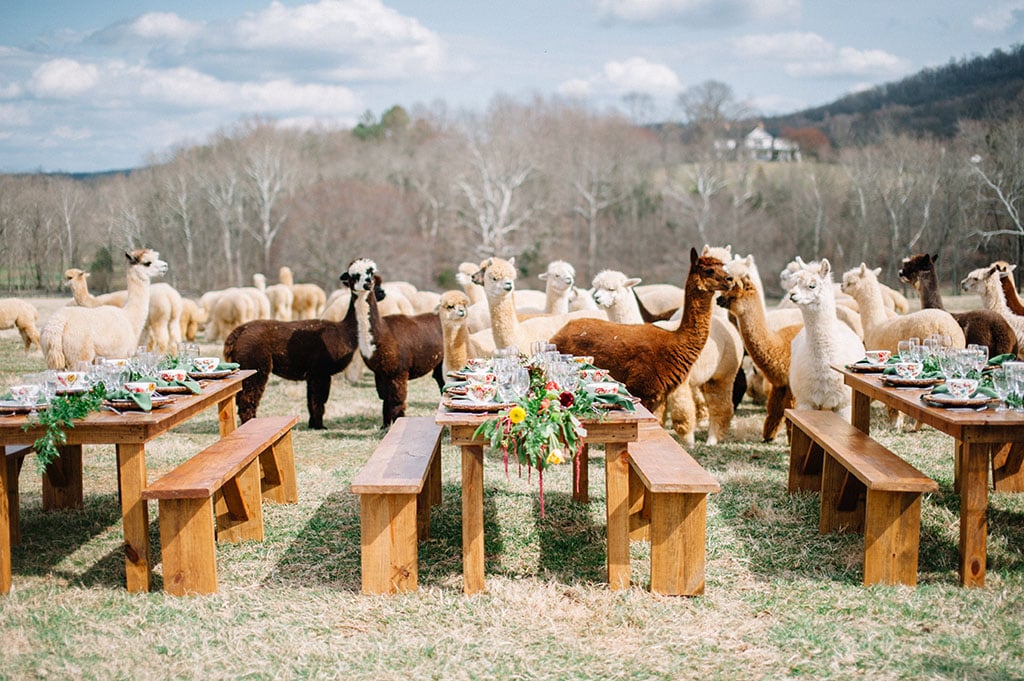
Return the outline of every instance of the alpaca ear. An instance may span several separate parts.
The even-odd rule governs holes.
[[[130,252],[126,251],[124,253],[129,265],[133,265],[137,263],[138,261]]]
[[[881,272],[881,267],[880,267],[873,269],[873,273],[877,279]]]
[[[934,264],[937,260],[939,256],[937,255],[939,254],[935,254],[930,256],[931,262]]]
[[[540,274],[539,273],[538,278],[542,280],[546,280],[548,277],[548,272],[544,272]]]
[[[514,267],[515,263],[515,258],[514,256],[510,258],[509,258],[507,262],[509,263],[509,265]]]
[[[825,277],[830,274],[831,270],[831,265],[827,258],[822,258],[819,264],[819,271],[822,277]]]
[[[374,288],[374,296],[377,302],[383,301],[387,294],[385,290],[378,284]]]
[[[691,266],[696,262],[699,257],[697,251],[694,247],[691,247],[690,256],[690,264]]]
[[[631,288],[641,283],[642,279],[637,277],[627,279],[624,283],[625,288]]]

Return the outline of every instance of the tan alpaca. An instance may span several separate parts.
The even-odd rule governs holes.
[[[31,303],[17,298],[0,299],[0,330],[16,328],[23,342],[25,351],[29,351],[33,345],[40,347],[40,335],[37,327],[38,311]]]
[[[279,282],[292,290],[293,296],[292,311],[293,319],[314,319],[320,317],[326,306],[326,294],[323,289],[314,284],[294,284],[293,274],[290,268],[283,265],[279,270]]]
[[[449,371],[461,369],[467,364],[469,357],[469,334],[466,325],[467,310],[470,304],[469,299],[463,291],[453,291],[442,292],[436,311],[440,319],[444,338],[444,351],[443,368],[446,376]]]

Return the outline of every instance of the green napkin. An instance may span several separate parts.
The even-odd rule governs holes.
[[[998,395],[989,387],[980,385],[970,397],[972,398],[981,397],[998,398]],[[944,384],[938,384],[930,392],[933,394],[948,394],[950,389]]]
[[[147,393],[137,393],[122,389],[118,389],[107,395],[107,399],[114,400],[125,400],[130,399],[144,411],[151,411],[152,407],[151,395]]]
[[[990,358],[986,364],[991,367],[1000,366],[1007,361],[1011,361],[1016,359],[1016,355],[1013,353],[1005,353]]]
[[[241,364],[233,362],[222,362],[217,366],[216,371],[226,371],[239,369]]]
[[[155,381],[157,388],[157,392],[159,392],[161,387],[176,386],[183,386],[189,390],[193,394],[200,394],[202,391],[200,384],[194,380],[186,378],[185,380],[168,382],[158,378],[153,380]]]
[[[635,405],[631,399],[626,395],[620,394],[610,394],[606,395],[595,395],[593,399],[595,402],[602,403],[619,407],[627,411],[635,411]]]

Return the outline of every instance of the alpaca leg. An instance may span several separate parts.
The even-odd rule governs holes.
[[[437,365],[433,370],[432,374],[440,393],[444,393],[445,375],[443,366],[443,362]]]
[[[682,439],[685,445],[692,445],[694,441],[694,432],[696,428],[696,408],[693,397],[693,392],[688,382],[684,382],[669,394],[668,401],[668,410],[671,416],[673,429]]]
[[[357,385],[363,374],[365,369],[365,363],[360,352],[355,352],[352,356],[352,358],[344,371],[344,379],[351,385]]]
[[[239,416],[242,423],[255,418],[257,410],[269,376],[269,370],[259,369],[256,373],[243,381],[242,390],[236,395],[236,404]]]
[[[762,438],[764,442],[773,442],[784,419],[784,410],[794,405],[793,397],[787,384],[780,386],[769,386],[766,410],[767,411],[762,431]]]
[[[408,377],[404,375],[391,380],[388,397],[385,401],[384,406],[384,428],[388,427],[396,420],[404,415],[407,404]]]
[[[695,410],[694,430],[701,428],[707,428],[709,424],[709,411],[708,400],[704,390],[704,386],[691,384],[690,389],[692,403],[694,404]]]
[[[330,374],[311,372],[307,376],[307,409],[309,413],[308,428],[313,429],[324,429],[323,420],[326,402],[329,398],[332,378]]]
[[[734,414],[733,395],[733,387],[734,377],[730,376],[727,380],[713,379],[704,384],[702,392],[705,396],[709,414],[709,423],[707,444],[717,444],[720,440],[724,439],[729,432]]]

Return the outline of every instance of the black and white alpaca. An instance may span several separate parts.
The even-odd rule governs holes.
[[[374,374],[377,393],[382,401],[383,428],[387,428],[398,418],[404,415],[407,401],[408,381],[432,373],[440,391],[444,384],[443,364],[444,346],[443,331],[437,314],[432,312],[416,315],[380,315],[376,297],[367,295],[367,290],[356,289],[354,299],[358,330],[358,349],[366,365]],[[363,259],[352,263],[366,273],[372,273],[375,284],[379,287],[381,279],[376,272],[376,265],[370,260]]]
[[[244,369],[255,369],[257,373],[246,379],[236,401],[242,422],[254,418],[270,374],[294,381],[306,381],[309,429],[324,429],[323,418],[333,375],[342,371],[348,366],[358,347],[358,329],[353,296],[346,316],[340,321],[313,319],[282,321],[265,319],[248,322],[234,329],[225,341],[224,356],[229,361],[236,362]],[[373,299],[383,295],[383,289],[375,289],[372,271],[365,270],[365,261],[360,259],[353,262],[340,276],[341,283],[353,290],[374,291]]]

